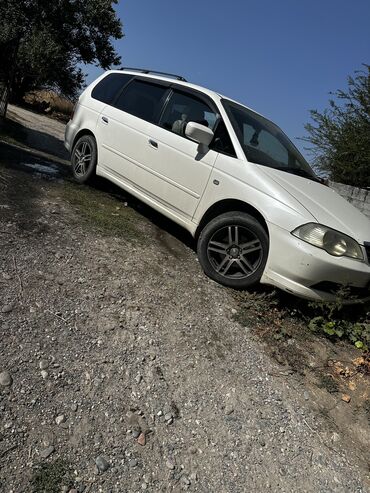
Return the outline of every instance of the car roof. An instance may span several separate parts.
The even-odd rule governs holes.
[[[138,69],[139,70],[131,69],[122,69],[120,70],[107,70],[106,74],[107,73],[124,73],[155,80],[161,80],[166,82],[170,82],[177,85],[187,87],[194,89],[214,98],[218,99],[226,99],[242,106],[248,107],[241,103],[210,89],[196,84],[193,84],[182,78],[176,78],[177,76],[166,75],[162,74],[142,72]]]
[[[216,100],[225,99],[230,102],[232,102],[242,106],[258,114],[259,113],[245,105],[239,102],[221,94],[217,92],[204,87],[199,85],[194,84],[176,77],[176,76],[165,75],[154,73],[141,72],[140,70],[120,69],[122,70],[109,70],[105,73],[124,73],[138,76],[146,78],[155,80],[159,80],[172,83],[177,85],[182,86],[196,90],[201,92],[207,95]]]
[[[169,76],[159,74],[142,72],[138,70],[121,69],[123,70],[109,70],[108,73],[122,73],[134,75],[147,78],[149,79],[158,80],[164,81],[191,88],[197,90],[214,97],[218,99],[222,97],[221,95],[214,91],[208,89],[181,79]]]

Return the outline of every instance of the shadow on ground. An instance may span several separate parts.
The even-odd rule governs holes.
[[[19,122],[9,119],[0,120],[0,136],[11,143],[23,145],[39,151],[48,153],[58,158],[68,160],[68,153],[64,146],[62,141],[50,134],[26,127]]]

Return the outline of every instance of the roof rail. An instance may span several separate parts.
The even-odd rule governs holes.
[[[122,66],[120,70],[127,70],[134,71],[147,74],[154,74],[168,76],[184,82],[188,82],[187,81],[184,77],[174,74],[147,69],[137,68],[123,67]]]

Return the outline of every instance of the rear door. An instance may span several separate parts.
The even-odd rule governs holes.
[[[147,176],[146,169],[146,163],[150,160],[151,152],[149,142],[150,127],[157,121],[165,99],[169,91],[169,84],[145,80],[136,76],[122,91],[111,104],[106,106],[100,116],[98,123],[98,131],[101,143],[99,158],[99,166],[113,177],[140,189],[150,189],[150,181]]]

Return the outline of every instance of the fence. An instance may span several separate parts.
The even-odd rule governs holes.
[[[361,211],[365,215],[370,218],[370,190],[368,189],[356,188],[351,186],[333,182],[330,182],[330,187],[332,188],[344,198]]]

